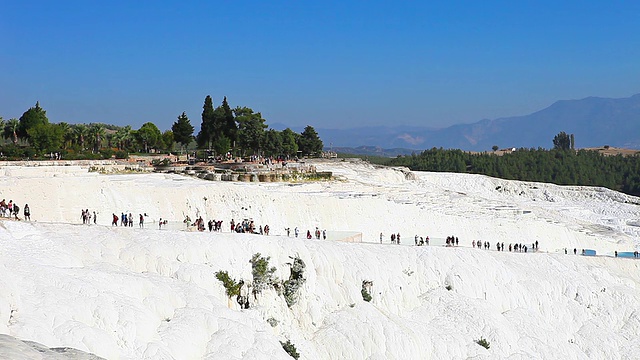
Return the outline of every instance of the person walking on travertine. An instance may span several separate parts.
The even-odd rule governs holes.
[[[30,209],[28,204],[25,204],[24,212],[24,216],[25,220],[31,220],[30,217]]]

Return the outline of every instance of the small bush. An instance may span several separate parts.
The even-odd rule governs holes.
[[[452,285],[448,284],[444,287],[449,291],[451,291],[453,289]]]
[[[163,158],[165,159],[156,159],[152,160],[151,164],[155,167],[165,167],[170,165],[171,163],[171,161],[167,158]]]
[[[481,337],[480,339],[474,341],[478,344],[486,349],[488,349],[490,348],[490,344],[485,338]]]
[[[286,301],[289,308],[296,303],[298,295],[298,291],[302,286],[306,280],[304,277],[304,270],[306,266],[299,256],[296,256],[292,264],[288,264],[291,266],[291,271],[289,279],[283,282],[285,302]]]
[[[28,158],[30,159],[35,157],[36,153],[34,149],[29,147],[30,148],[25,148],[23,152],[24,157]]]
[[[276,327],[278,324],[279,323],[275,318],[271,317],[270,318],[266,320],[268,324],[272,327]]]
[[[370,302],[372,299],[372,297],[368,290],[368,286],[372,286],[372,282],[365,280],[362,282],[362,286],[361,293],[364,301]]]
[[[242,286],[242,283],[236,282],[235,279],[230,278],[227,271],[218,271],[215,275],[218,280],[222,282],[224,287],[226,291],[226,294],[229,298],[240,295],[240,290]]]
[[[105,159],[111,159],[115,152],[113,151],[115,150],[110,149],[104,149],[100,150],[100,152],[101,156]]]
[[[290,340],[285,341],[287,342],[281,342],[281,344],[283,348],[287,353],[288,354],[295,359],[299,359],[300,355],[297,351],[295,345],[290,342]]]
[[[255,253],[250,261],[252,265],[253,287],[254,291],[258,293],[270,286],[274,286],[279,280],[273,275],[277,269],[274,267],[269,267],[269,263],[270,257],[262,257],[260,253]]]
[[[115,152],[115,157],[118,159],[128,159],[128,153],[126,151],[120,150]]]

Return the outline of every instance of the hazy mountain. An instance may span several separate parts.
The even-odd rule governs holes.
[[[631,97],[618,99],[591,97],[579,100],[565,100],[559,101],[544,109],[528,115],[502,118],[492,120],[484,119],[475,123],[454,125],[446,128],[438,129],[422,127],[364,127],[348,129],[330,129],[316,128],[326,147],[368,147],[379,148],[378,152],[386,152],[382,149],[400,148],[404,150],[411,149],[426,149],[434,147],[457,148],[465,150],[482,151],[489,150],[495,145],[500,147],[551,148],[553,137],[561,131],[575,135],[576,148],[593,147],[607,145],[626,148],[640,149],[640,93]],[[299,132],[303,129],[292,129]],[[276,124],[283,128],[287,126]]]

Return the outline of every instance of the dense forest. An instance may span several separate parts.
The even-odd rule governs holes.
[[[185,112],[179,115],[171,127],[163,132],[152,122],[146,122],[138,129],[134,129],[129,125],[121,126],[99,123],[80,124],[58,123],[50,123],[45,111],[38,102],[32,107],[25,111],[19,119],[5,120],[0,116],[0,128],[2,132],[0,143],[0,158],[4,160],[47,159],[54,157],[64,159],[90,159],[127,158],[130,153],[159,153],[201,149],[217,155],[223,155],[229,152],[236,156],[258,155],[272,157],[289,157],[318,155],[322,150],[323,144],[314,128],[308,125],[302,133],[296,133],[288,128],[282,131],[270,129],[261,114],[247,107],[237,107],[232,109],[225,98],[218,107],[214,107],[212,98],[208,95],[204,101],[200,131],[194,137],[194,128]]]
[[[471,153],[458,150],[432,149],[408,156],[393,158],[378,158],[368,157],[369,161],[380,164],[394,166],[404,166],[417,171],[454,172],[480,174],[512,180],[543,182],[567,185],[600,186],[640,197],[640,156],[605,156],[596,151],[572,149],[573,138],[566,147],[564,142],[555,144],[558,136],[554,140],[554,148],[550,150],[541,148],[535,149],[520,148],[515,151],[501,155],[490,153]]]

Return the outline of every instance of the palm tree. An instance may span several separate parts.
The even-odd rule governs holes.
[[[107,133],[105,136],[105,138],[107,142],[107,146],[108,148],[112,148],[115,140],[115,133]]]
[[[74,132],[76,136],[77,142],[80,146],[82,151],[84,151],[85,147],[84,149],[85,138],[87,134],[87,126],[84,124],[78,124],[74,125]]]
[[[74,139],[74,135],[72,127],[68,123],[64,122],[59,122],[58,127],[62,130],[63,138],[63,149],[68,149],[68,147]]]
[[[93,123],[89,125],[88,134],[90,141],[93,144],[92,149],[93,152],[97,152],[101,149],[102,141],[105,135],[105,129],[103,124]]]
[[[12,138],[13,140],[13,144],[17,146],[18,140],[17,130],[19,126],[19,124],[20,124],[18,119],[13,118],[11,119],[5,123],[3,130],[3,135],[4,133],[5,138]]]
[[[118,149],[118,150],[122,150],[128,147],[132,137],[131,134],[131,130],[132,130],[130,125],[128,125],[118,129],[116,132],[115,137]]]

